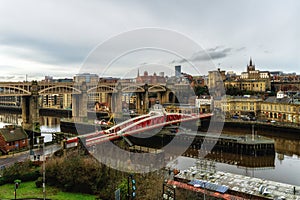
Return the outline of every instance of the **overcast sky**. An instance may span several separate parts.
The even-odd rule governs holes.
[[[300,14],[300,1],[296,0],[279,1],[275,0],[254,0],[250,1],[232,0],[209,0],[205,1],[197,0],[184,0],[180,1],[166,0],[156,0],[146,1],[136,0],[108,1],[92,0],[86,1],[80,0],[65,1],[61,0],[35,1],[0,0],[0,81],[15,80],[24,80],[27,73],[30,79],[39,79],[47,74],[56,77],[71,77],[75,74],[86,70],[82,70],[89,60],[93,60],[98,67],[98,71],[91,71],[108,76],[122,76],[126,73],[133,77],[137,72],[136,68],[143,65],[151,68],[150,63],[157,63],[156,68],[151,69],[158,72],[160,64],[171,68],[178,64],[182,64],[182,71],[195,74],[197,70],[191,70],[191,65],[184,60],[189,59],[197,67],[202,66],[201,62],[208,59],[202,55],[205,51],[212,59],[204,70],[214,70],[219,67],[227,71],[235,71],[239,73],[245,70],[251,56],[259,70],[277,70],[300,73],[300,28],[299,24]],[[114,51],[118,44],[113,38],[123,33],[145,27],[154,27],[173,31],[184,36],[199,45],[202,49],[193,48],[185,53],[185,58],[177,57],[165,52],[157,53],[149,50],[132,53],[113,63],[113,67],[107,68],[107,60],[102,59],[104,53],[112,58],[120,57],[120,51]],[[112,47],[98,53],[96,61],[89,58],[97,48],[108,41]],[[169,36],[171,40],[178,44],[176,48],[188,49],[187,45],[180,39]],[[127,42],[136,43],[135,35]]]

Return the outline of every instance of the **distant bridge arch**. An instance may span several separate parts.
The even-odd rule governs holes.
[[[122,90],[122,92],[130,93],[139,92],[145,92],[145,90],[142,86],[134,85],[129,85],[131,86],[124,87]]]
[[[62,94],[80,94],[82,93],[81,90],[78,89],[74,87],[61,85],[56,85],[58,86],[54,86],[48,87],[43,89],[38,92],[40,96],[41,95],[45,95],[58,93],[60,94],[64,93]]]
[[[27,96],[31,95],[31,92],[25,89],[19,87],[8,85],[4,85],[0,86],[0,92],[1,96]]]
[[[98,85],[96,86],[91,88],[87,90],[87,93],[104,92],[102,93],[113,93],[115,89],[116,88],[106,85]]]
[[[148,91],[151,92],[165,92],[166,91],[166,87],[161,85],[154,85],[150,87],[149,87]]]

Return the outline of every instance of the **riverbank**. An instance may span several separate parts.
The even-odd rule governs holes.
[[[300,126],[296,125],[286,124],[277,122],[273,123],[269,123],[257,121],[247,121],[231,119],[226,119],[225,124],[224,122],[223,132],[225,133],[229,131],[230,132],[236,132],[240,130],[247,133],[248,134],[252,134],[252,128],[254,125],[254,133],[256,133],[260,135],[269,136],[277,136],[281,137],[290,138],[300,139]]]

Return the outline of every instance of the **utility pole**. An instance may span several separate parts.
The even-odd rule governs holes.
[[[45,183],[45,178],[46,180],[45,173],[45,147],[44,136],[40,136],[39,139],[39,145],[42,145],[43,151],[43,168],[42,166],[43,174],[43,199],[45,200],[46,198]]]
[[[46,194],[45,181],[46,181],[45,178],[46,180],[45,173],[45,144],[43,140],[43,196],[44,200],[46,199]]]

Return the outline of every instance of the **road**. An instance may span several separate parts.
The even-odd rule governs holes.
[[[25,160],[30,158],[30,151],[28,150],[29,151],[19,152],[21,153],[12,154],[8,155],[0,156],[0,169],[2,169],[5,167],[12,165],[17,162],[21,162]],[[61,145],[55,144],[54,145],[50,145],[45,147],[45,155],[48,156],[52,154],[56,151],[60,149],[61,149]],[[36,158],[43,155],[43,150],[41,149],[34,149],[33,151]]]

